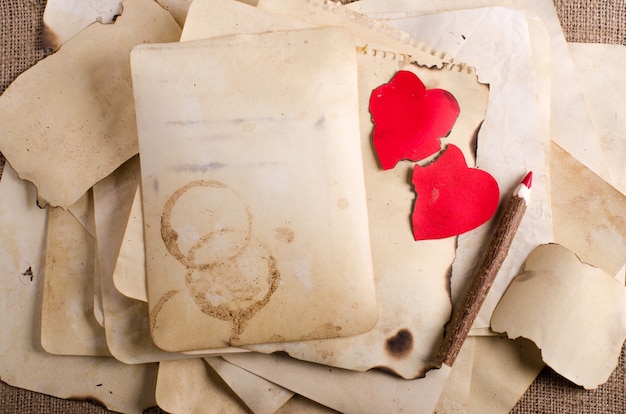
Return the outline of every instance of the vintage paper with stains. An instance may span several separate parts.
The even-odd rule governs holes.
[[[387,23],[429,43],[476,67],[479,80],[490,84],[489,103],[484,121],[478,134],[477,165],[494,176],[499,183],[502,204],[510,198],[511,193],[528,171],[533,171],[533,186],[532,199],[505,261],[472,328],[488,328],[491,313],[511,279],[517,274],[528,253],[538,244],[552,241],[551,209],[550,204],[548,158],[550,137],[547,128],[548,119],[539,115],[549,113],[549,95],[544,94],[537,100],[537,77],[541,83],[549,72],[538,73],[532,63],[532,53],[541,55],[542,50],[533,50],[526,17],[521,11],[504,8],[481,8],[393,19]],[[474,231],[459,236],[457,252],[452,271],[452,291],[453,303],[457,303],[461,298],[472,271],[498,220],[497,214],[490,222]],[[535,42],[535,46],[547,43],[545,38]],[[447,27],[445,34],[440,33],[439,27]],[[544,86],[542,92],[547,93]]]
[[[0,378],[10,385],[62,398],[89,399],[99,401],[110,410],[131,413],[142,413],[145,409],[155,405],[154,393],[157,364],[129,365],[123,364],[110,357],[58,356],[46,352],[39,346],[43,288],[43,278],[46,223],[46,211],[36,207],[36,189],[29,183],[19,180],[15,172],[7,164],[0,183],[0,257],[0,307]]]
[[[54,206],[69,207],[99,180],[105,177],[138,151],[130,74],[129,53],[135,45],[146,42],[164,42],[178,40],[181,31],[169,14],[151,0],[131,0],[124,4],[124,13],[111,25],[91,25],[69,41],[56,53],[42,60],[18,77],[0,97],[0,150],[21,178],[32,181],[38,188],[41,204],[49,203]],[[14,113],[28,113],[29,117],[16,117]]]
[[[219,357],[209,357],[204,359],[207,364],[215,371],[238,396],[254,414],[273,414],[289,400],[290,400],[294,393],[254,374],[228,362]]]
[[[159,408],[171,413],[188,414],[205,413],[210,406],[211,412],[222,413],[238,413],[245,414],[249,413],[248,408],[224,382],[220,376],[201,358],[174,361],[164,361],[159,364],[158,377],[156,387],[156,400]]]
[[[586,103],[606,160],[610,178],[602,177],[626,196],[626,130],[626,78],[622,73],[622,65],[626,58],[626,48],[622,45],[568,43],[569,49],[580,77]]]
[[[50,207],[48,211],[48,220],[42,306],[41,329],[41,344],[46,351],[55,354],[105,356],[110,355],[103,330],[96,320],[94,313],[94,267],[95,243],[93,238],[70,212],[62,209]]]
[[[147,265],[147,281],[153,339],[158,346],[172,352],[244,344],[354,335],[372,329],[378,315],[374,286],[362,166],[360,154],[355,43],[350,33],[339,28],[326,29],[237,36],[171,45],[153,45],[136,48],[132,53],[133,77],[140,142]],[[281,68],[281,78],[276,78],[277,67]]]
[[[43,17],[44,28],[43,39],[43,48],[57,49],[65,42],[88,26],[95,23],[112,24],[123,11],[122,0],[48,0],[46,6]],[[185,19],[191,0],[157,0],[158,4],[170,13],[179,26],[183,27]]]
[[[226,356],[224,359],[283,387],[343,413],[354,413],[362,414],[388,412],[432,413],[441,392],[450,373],[451,368],[445,365],[440,369],[429,371],[423,379],[408,380],[376,370],[365,372],[358,372],[316,364],[295,359],[280,354],[268,355],[250,353]]]
[[[444,141],[461,147],[470,166],[474,158],[472,139],[483,118],[488,94],[487,86],[476,83],[476,75],[468,68],[454,66],[440,71],[420,68],[387,55],[386,59],[376,56],[371,51],[358,57],[359,70],[361,142],[367,190],[369,195],[368,208],[380,316],[376,328],[369,333],[347,338],[296,343],[272,344],[247,347],[260,352],[286,351],[297,358],[350,369],[365,370],[375,367],[383,367],[407,378],[419,377],[431,364],[433,350],[443,334],[443,326],[448,318],[450,306],[445,281],[454,252],[454,240],[414,242],[407,221],[415,195],[406,180],[413,163],[403,163],[396,171],[383,172],[379,167],[370,145],[371,117],[367,109],[371,90],[390,80],[398,69],[413,70],[423,79],[429,88],[440,87],[451,91],[464,108],[451,133]],[[233,20],[240,23],[236,26],[224,24],[225,35],[240,28],[252,31],[278,30],[289,19],[235,2],[215,2],[197,1],[190,10],[182,38],[189,40],[215,34],[214,30],[202,25],[203,21]],[[218,10],[212,10],[208,4],[222,4]],[[258,20],[250,21],[255,15],[261,16]]]
[[[101,277],[98,281],[101,285],[102,301],[105,321],[104,325],[108,349],[114,357],[125,363],[134,364],[167,360],[189,358],[186,354],[164,352],[154,345],[150,336],[148,306],[145,302],[126,297],[119,293],[115,287],[112,274],[115,270],[116,260],[121,248],[122,237],[128,232],[126,226],[139,184],[140,169],[137,155],[124,164],[113,173],[93,187],[97,236],[96,240],[98,267]],[[223,349],[222,348],[203,352],[208,355],[232,352],[244,352],[244,350],[233,348]],[[145,281],[145,267],[139,266],[143,271],[138,279]],[[134,258],[135,262],[142,260],[142,255]]]
[[[156,0],[160,5],[170,13],[180,27],[184,27],[186,19],[187,12],[190,6],[194,2],[191,0]]]
[[[581,86],[553,3],[545,0],[473,0],[461,2],[454,0],[439,0],[432,2],[417,2],[410,0],[362,0],[348,5],[348,7],[377,18],[398,18],[419,14],[439,12],[464,8],[491,7],[511,7],[532,12],[539,17],[547,29],[549,38],[547,44],[555,69],[551,71],[551,103],[550,107],[551,121],[551,139],[587,167],[605,179],[609,178],[605,155],[595,132],[594,127],[586,107]],[[486,45],[493,43],[494,38],[485,38]]]
[[[58,49],[61,45],[95,21],[104,24],[112,24],[117,16],[122,13],[122,0],[48,0],[44,11],[43,20],[44,27],[42,43],[44,48]]]
[[[552,196],[555,241],[575,253],[584,262],[600,268],[611,275],[615,275],[626,263],[626,196],[618,191],[554,143],[551,152]]]
[[[505,332],[511,338],[523,337],[532,340],[540,348],[543,361],[557,372],[571,381],[588,389],[595,388],[606,381],[617,364],[626,335],[626,288],[604,271],[581,262],[574,253],[557,244],[547,244],[536,247],[526,262],[523,272],[515,278],[498,305],[492,317],[492,329],[497,332]]]
[[[456,245],[455,238],[415,241],[410,228],[409,220],[415,195],[408,179],[414,163],[402,162],[389,172],[381,169],[371,147],[371,117],[366,106],[372,89],[389,81],[398,70],[407,70],[416,73],[428,88],[443,88],[454,95],[462,109],[456,124],[445,141],[461,147],[470,166],[473,159],[472,139],[484,116],[488,93],[487,86],[478,84],[474,72],[456,67],[440,70],[422,68],[402,62],[370,56],[359,56],[359,74],[363,162],[365,173],[371,243],[380,315],[375,329],[364,334],[345,338],[294,343],[251,346],[246,348],[262,352],[285,351],[295,358],[348,369],[363,371],[376,367],[385,369],[405,378],[415,378],[424,375],[425,371],[434,366],[432,358],[443,336],[443,328],[450,316],[450,301],[447,281]]]

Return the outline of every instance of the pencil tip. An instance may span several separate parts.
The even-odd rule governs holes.
[[[522,184],[526,186],[526,187],[530,189],[532,184],[532,172],[533,171],[529,172],[528,173],[524,179],[523,178]]]

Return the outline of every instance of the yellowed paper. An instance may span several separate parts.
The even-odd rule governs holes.
[[[465,341],[455,361],[448,379],[432,414],[448,414],[465,413],[470,393],[471,377],[475,359],[474,355],[475,343],[478,338],[472,337],[468,337]]]
[[[183,354],[166,352],[156,347],[152,341],[149,329],[149,315],[147,303],[122,296],[114,286],[112,275],[122,240],[125,234],[125,223],[127,223],[139,184],[139,157],[134,157],[106,178],[93,187],[99,264],[101,289],[105,323],[106,341],[111,354],[120,361],[132,364],[189,358],[191,357]],[[203,355],[211,355],[226,352],[245,352],[242,350],[228,348],[205,351]],[[140,280],[145,280],[145,267],[144,273],[140,275]],[[133,260],[142,260],[136,256]]]
[[[447,54],[437,50],[401,31],[379,20],[373,19],[344,7],[339,2],[322,0],[314,0],[303,2],[294,2],[290,0],[259,0],[256,6],[260,9],[318,27],[338,26],[344,27],[353,33],[359,47],[363,50],[376,50],[389,52],[393,56],[409,56],[423,66],[441,68],[444,63],[460,63]]]
[[[466,410],[467,414],[490,414],[509,413],[533,382],[544,366],[538,349],[532,342],[519,337],[515,341],[500,337],[476,337],[475,344],[474,363],[471,378],[470,392]]]
[[[176,21],[181,28],[185,26],[185,21],[188,9],[192,3],[192,0],[156,0],[159,4],[169,12]]]
[[[117,359],[126,363],[157,362],[159,358],[168,359],[172,357],[155,347],[150,338],[146,303],[118,297],[112,285],[111,275],[123,233],[125,220],[128,216],[130,207],[139,182],[139,158],[134,157],[109,176],[93,187],[96,224],[100,279],[102,290],[106,337],[108,348]]]
[[[382,367],[406,378],[421,376],[432,365],[431,357],[442,334],[442,327],[448,317],[450,306],[445,282],[454,247],[454,240],[414,243],[407,222],[415,195],[406,184],[406,177],[412,167],[412,163],[401,163],[395,171],[380,171],[371,147],[371,116],[367,109],[371,90],[388,81],[400,69],[415,71],[428,87],[445,88],[453,93],[464,109],[451,133],[444,141],[460,146],[469,165],[473,164],[474,152],[471,140],[484,116],[488,91],[486,86],[477,84],[475,75],[468,67],[450,66],[440,71],[421,68],[408,64],[392,54],[374,56],[370,49],[357,57],[359,64],[361,142],[365,169],[370,227],[380,313],[376,329],[362,335],[339,339],[253,346],[248,348],[263,352],[285,351],[297,358],[349,369],[366,370],[375,367]],[[200,25],[205,20],[213,22],[228,34],[238,30],[269,31],[293,27],[293,20],[260,9],[233,2],[197,1],[190,9],[187,25],[182,37],[190,40],[216,34],[215,29]],[[392,353],[389,349],[400,341],[403,346]],[[337,23],[351,27],[341,18]],[[217,11],[208,7],[217,4]],[[427,274],[431,277],[420,277]]]
[[[104,327],[104,314],[101,284],[101,273],[99,259],[94,247],[91,252],[94,255],[93,260],[93,281],[91,285],[93,288],[93,315],[98,324],[102,327]]]
[[[156,399],[158,406],[167,412],[181,414],[199,414],[209,411],[219,413],[238,413],[245,414],[250,412],[245,405],[202,358],[193,359],[174,361],[164,361],[159,363],[158,378],[156,388]]]
[[[571,381],[586,388],[594,388],[606,381],[617,364],[626,335],[626,288],[604,271],[580,262],[574,253],[557,244],[538,246],[527,259],[523,273],[516,277],[498,305],[492,317],[492,329],[497,332],[506,332],[510,338],[524,337],[533,341],[541,350],[542,358],[546,364]]]
[[[626,262],[626,196],[620,193],[558,146],[553,144],[551,160],[552,180],[552,198],[555,241],[574,252],[585,262],[602,269],[611,275],[615,275]]]
[[[509,253],[473,326],[474,329],[488,328],[491,314],[510,281],[519,271],[526,256],[538,244],[552,241],[552,233],[549,188],[548,152],[550,139],[547,128],[547,120],[539,115],[550,110],[544,83],[546,72],[537,74],[531,60],[533,52],[541,54],[541,50],[532,50],[526,15],[519,11],[500,7],[463,10],[400,18],[411,13],[399,13],[387,23],[426,42],[436,49],[446,51],[457,59],[475,66],[480,80],[490,85],[490,96],[486,115],[477,137],[477,165],[494,176],[500,187],[502,204],[507,201],[511,193],[528,171],[533,171],[532,199]],[[499,217],[497,214],[490,222],[471,232],[459,236],[457,250],[452,272],[452,303],[458,303],[464,292],[473,268],[489,238]],[[538,84],[544,94],[537,100]],[[408,11],[415,10],[411,5],[405,4]],[[367,3],[353,7],[368,7]],[[445,33],[441,33],[440,27],[446,27]]]
[[[467,413],[484,414],[509,413],[537,376],[544,366],[539,350],[531,341],[521,338],[511,340],[496,336],[471,336],[466,339],[453,366],[450,377],[441,395],[434,413],[439,414]]]
[[[181,41],[205,39],[229,35],[247,33],[262,33],[283,30],[294,30],[315,27],[314,25],[295,20],[269,12],[236,0],[195,0],[190,7],[185,25],[181,37]]]
[[[219,357],[209,357],[204,359],[207,364],[215,371],[238,396],[254,414],[273,414],[281,407],[292,397],[294,393],[226,361]]]
[[[622,193],[626,195],[626,130],[626,78],[623,74],[622,66],[626,59],[626,48],[622,45],[568,43],[569,49],[581,80],[582,87],[587,107],[599,139],[605,157],[610,178],[602,177]]]
[[[621,284],[625,285],[626,283],[626,265],[625,265],[618,271],[615,277]]]
[[[114,285],[118,292],[129,298],[147,302],[147,294],[145,278],[146,273],[145,262],[145,246],[143,236],[143,213],[141,205],[141,201],[140,186],[138,186],[133,199],[131,208],[120,248],[115,265],[113,276]]]
[[[95,250],[94,239],[70,213],[59,208],[49,208],[42,308],[41,342],[44,349],[52,354],[106,356],[110,355],[103,330],[96,320],[94,314],[94,258]]]
[[[545,0],[475,0],[460,2],[456,0],[438,0],[434,2],[417,2],[410,0],[362,0],[347,5],[352,9],[376,18],[392,18],[405,17],[416,14],[431,13],[464,8],[489,7],[512,7],[532,12],[540,17],[548,31],[550,52],[553,62],[558,62],[557,70],[551,71],[551,137],[556,143],[597,174],[608,179],[608,170],[605,156],[599,141],[596,136],[592,122],[584,104],[583,92],[573,62],[563,35],[562,29],[553,3]],[[493,47],[497,49],[498,37],[484,39],[486,49]]]
[[[41,317],[46,221],[46,211],[36,207],[36,190],[34,186],[18,179],[14,171],[7,164],[0,182],[0,257],[0,313],[0,376],[3,381],[13,386],[63,398],[85,398],[99,401],[110,410],[138,414],[155,405],[154,392],[156,380],[156,364],[128,366],[108,357],[89,357],[59,356],[47,353],[39,345]]]
[[[130,74],[129,52],[135,45],[146,42],[164,42],[178,40],[180,30],[169,14],[151,0],[133,0],[124,5],[124,13],[111,25],[92,25],[70,40],[56,53],[42,60],[18,77],[0,97],[0,150],[21,177],[36,184],[41,204],[49,203],[54,206],[69,207],[97,182],[109,174],[138,151]],[[15,113],[28,113],[28,117],[16,117]]]
[[[94,22],[105,24],[110,24],[114,22],[116,16],[122,13],[122,0],[50,0],[46,2],[46,6],[43,17],[44,28],[42,41],[44,48],[50,48],[57,49],[64,43],[75,35]]]
[[[441,369],[429,371],[424,378],[416,380],[407,380],[379,371],[357,372],[301,361],[282,355],[267,355],[251,353],[223,357],[228,361],[281,386],[343,413],[358,413],[362,414],[388,412],[432,413],[441,392],[450,373],[450,367],[444,365]]]
[[[296,413],[319,414],[328,414],[337,413],[339,412],[328,407],[322,405],[305,397],[295,394],[292,398],[283,405],[280,409],[276,411],[276,414],[291,414]]]
[[[91,189],[79,199],[67,209],[92,237],[95,237],[95,224],[93,214],[93,195]]]
[[[228,37],[204,41],[142,47],[133,50],[132,63],[141,154],[148,286],[153,338],[158,346],[171,352],[241,344],[345,336],[370,330],[377,318],[358,127],[355,45],[350,33],[338,28]],[[281,68],[281,78],[276,78],[276,68]]]
[[[371,116],[367,108],[371,91],[391,79],[398,69],[415,72],[428,88],[437,87],[451,91],[463,109],[458,120],[446,141],[453,142],[463,150],[467,161],[471,165],[473,157],[471,139],[483,118],[488,94],[485,86],[477,83],[475,74],[453,68],[439,71],[370,56],[359,56],[359,74],[363,163],[368,201],[369,225],[380,314],[376,329],[361,335],[339,339],[247,347],[256,351],[266,352],[282,350],[297,358],[322,364],[363,371],[376,367],[381,367],[405,378],[418,378],[435,365],[432,359],[443,335],[443,328],[450,316],[450,303],[447,280],[456,245],[455,239],[414,241],[409,222],[415,194],[407,181],[414,164],[410,162],[401,162],[392,170],[382,171],[371,147]]]
[[[67,209],[82,226],[87,233],[91,236],[90,240],[96,238],[95,229],[95,224],[93,210],[93,195],[91,189],[81,197],[77,202],[73,204]],[[93,270],[93,283],[90,285],[93,286],[93,315],[100,326],[104,327],[104,319],[102,305],[102,297],[100,287],[100,275],[98,262],[98,257],[94,257]]]

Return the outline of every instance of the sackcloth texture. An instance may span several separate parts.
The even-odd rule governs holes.
[[[626,413],[626,346],[621,353],[620,363],[607,382],[594,390],[585,390],[568,381],[546,366],[511,412],[515,414],[542,413],[619,414]],[[42,17],[46,0],[0,0],[0,94],[22,72],[51,52],[42,48]],[[567,42],[626,44],[626,0],[553,0],[565,35]],[[93,401],[65,400],[13,387],[0,381],[0,412],[5,414],[30,413],[55,414],[101,414],[110,412]],[[145,412],[151,414],[164,413],[159,408],[152,408]],[[0,176],[5,161],[0,154]]]

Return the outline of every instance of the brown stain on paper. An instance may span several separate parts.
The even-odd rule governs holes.
[[[398,331],[395,335],[387,339],[385,346],[386,350],[392,357],[399,358],[404,358],[409,354],[413,347],[413,336],[409,330],[405,328]]]
[[[277,227],[275,230],[275,238],[279,241],[286,243],[291,243],[293,242],[295,238],[295,234],[293,230],[291,228],[287,227]]]
[[[226,227],[202,236],[186,254],[180,250],[178,233],[171,225],[172,213],[181,196],[192,188],[203,187],[233,191],[223,183],[212,180],[196,180],[188,183],[174,192],[165,203],[161,219],[161,236],[168,252],[186,268],[185,277],[185,284],[190,296],[203,313],[211,317],[232,323],[231,341],[237,341],[244,330],[246,322],[267,304],[278,287],[281,276],[277,261],[262,243],[251,243],[252,217],[242,198],[237,194],[238,198],[244,206],[248,222],[245,230]],[[211,261],[202,263],[196,262],[196,252],[210,243],[217,234],[223,236],[243,234],[243,243],[237,244],[237,248],[228,256],[211,255]],[[157,317],[163,306],[178,290],[171,290],[161,297],[151,312],[150,321],[153,330],[156,325]],[[280,227],[276,229],[275,237],[287,243],[293,242],[295,235],[289,227]],[[256,266],[247,267],[251,258],[259,262],[264,262],[267,272],[264,281],[257,279]],[[207,297],[208,293],[223,299],[222,303],[213,304]]]
[[[228,303],[215,305],[209,302],[205,296],[205,290],[197,290],[193,288],[192,275],[193,271],[188,272],[186,278],[187,286],[194,301],[201,309],[203,313],[218,319],[231,322],[233,326],[232,332],[231,341],[236,341],[244,330],[246,322],[250,319],[267,304],[278,287],[280,278],[280,273],[274,257],[270,256],[266,258],[268,267],[267,280],[268,288],[264,296],[250,305],[239,309],[232,307],[232,303]],[[224,278],[232,275],[222,275]],[[246,290],[244,288],[244,292],[237,292],[245,294]]]
[[[170,290],[163,295],[149,313],[150,315],[150,326],[153,331],[156,327],[157,321],[157,317],[163,307],[168,300],[181,290]]]

